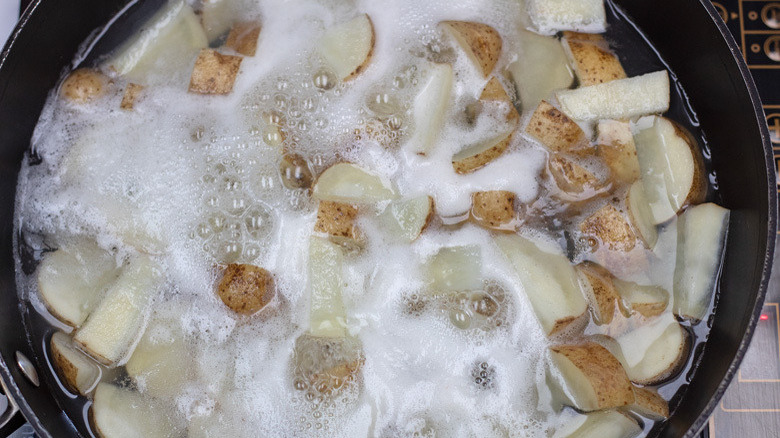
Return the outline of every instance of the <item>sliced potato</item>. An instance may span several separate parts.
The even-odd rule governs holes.
[[[209,42],[214,42],[230,30],[235,20],[236,11],[232,8],[237,2],[230,0],[202,0],[200,14],[202,26]]]
[[[229,94],[232,90],[239,71],[242,60],[240,56],[225,55],[211,49],[202,49],[195,62],[190,81],[189,88],[190,92],[201,94]]]
[[[508,148],[512,139],[513,131],[508,131],[490,139],[470,146],[455,154],[452,159],[453,167],[458,174],[467,174],[475,171],[485,166],[503,154]]]
[[[140,96],[144,88],[143,86],[133,83],[129,83],[126,88],[124,93],[120,104],[120,108],[124,110],[132,110],[136,102]]]
[[[193,354],[188,349],[180,326],[180,322],[166,319],[160,319],[150,323],[126,365],[127,374],[134,380],[141,391],[157,398],[175,399],[180,394],[192,373]]]
[[[500,34],[492,27],[482,23],[458,21],[445,21],[440,23],[440,26],[452,35],[458,44],[471,61],[482,73],[486,79],[493,70],[501,54],[502,44],[502,40]]]
[[[607,204],[585,219],[579,226],[580,232],[586,237],[590,239],[594,239],[597,246],[602,246],[611,251],[629,252],[635,248],[637,241],[637,237],[635,233],[624,214],[611,204]]]
[[[245,264],[229,264],[226,269],[217,289],[218,295],[225,305],[235,312],[244,315],[251,315],[257,313],[270,303],[276,294],[273,277],[267,270],[253,265]]]
[[[520,52],[517,60],[511,63],[507,68],[515,85],[523,111],[534,109],[544,99],[548,99],[554,90],[569,88],[573,82],[574,77],[563,48],[557,38],[541,36],[529,31],[521,31],[519,35]]]
[[[558,252],[551,252],[518,235],[499,235],[493,239],[519,276],[526,295],[545,333],[551,335],[562,330],[583,315],[587,309],[587,302],[580,287],[576,272],[567,258]]]
[[[480,290],[483,285],[481,252],[479,246],[457,246],[442,248],[425,263],[425,270],[428,284],[431,291],[436,294],[460,291]]]
[[[605,347],[593,342],[589,342],[577,345],[562,345],[550,347],[553,362],[560,374],[562,381],[559,383],[566,397],[574,407],[582,411],[590,411],[620,407],[633,403],[635,398],[632,385],[621,364]]]
[[[241,22],[233,24],[226,40],[225,46],[234,50],[238,53],[245,56],[255,56],[259,37],[261,30],[261,25],[257,22]]]
[[[574,120],[589,121],[605,119],[626,119],[639,116],[664,112],[668,110],[670,101],[670,88],[668,75],[666,71],[660,71],[643,75],[580,88],[573,90],[558,91],[556,96],[563,112]]]
[[[138,33],[120,48],[107,62],[109,68],[137,83],[148,84],[151,76],[172,76],[185,71],[199,50],[208,47],[207,38],[197,16],[189,5],[184,0],[176,0],[169,3],[143,26],[143,31]]]
[[[606,29],[606,14],[603,0],[526,0],[527,8],[530,19],[536,29],[540,34],[551,35],[564,30],[592,33],[603,33]]]
[[[414,122],[413,135],[410,141],[414,152],[423,155],[429,154],[438,139],[449,109],[449,104],[453,89],[454,76],[452,66],[448,64],[440,64],[430,63],[426,73],[425,84],[415,99],[413,105],[413,118]]]
[[[322,201],[332,201],[353,204],[366,204],[395,199],[397,195],[388,179],[371,173],[355,165],[348,163],[338,163],[325,170],[318,178],[313,188],[313,197]]]
[[[349,250],[356,250],[363,246],[364,236],[355,223],[358,213],[358,208],[350,204],[328,201],[321,201],[318,208],[317,219],[314,230],[317,232],[328,234],[331,241],[343,246]]]
[[[169,410],[158,405],[154,400],[139,393],[107,383],[100,383],[95,392],[94,401],[90,409],[90,418],[94,429],[101,438],[172,438],[178,436],[184,431],[179,422],[168,417]]]
[[[346,315],[342,299],[343,277],[343,262],[344,256],[341,247],[323,238],[311,236],[309,246],[309,276],[310,300],[310,327],[309,331],[313,336],[333,338],[337,337],[342,338],[346,336]]]
[[[658,241],[658,232],[655,223],[650,204],[648,201],[644,186],[641,181],[635,181],[632,185],[627,193],[625,203],[627,207],[627,214],[630,222],[635,230],[637,230],[648,249],[653,249]]]
[[[430,223],[434,214],[434,203],[433,198],[425,195],[408,199],[392,202],[382,214],[380,218],[385,228],[393,235],[409,242],[415,241]]]
[[[481,92],[479,99],[483,102],[499,102],[508,105],[508,110],[506,118],[509,121],[519,120],[519,114],[512,101],[500,81],[495,76],[490,79]]]
[[[346,22],[339,24],[327,30],[320,43],[320,51],[324,59],[340,80],[346,81],[354,78],[366,69],[372,57],[375,43],[375,34],[373,24],[368,14],[362,14]]]
[[[594,412],[583,415],[578,415],[568,424],[563,428],[556,431],[552,438],[633,438],[641,435],[642,429],[637,421],[633,418],[621,412],[613,410]]]
[[[157,294],[160,275],[159,266],[146,256],[137,256],[129,262],[119,277],[111,284],[104,297],[77,332],[74,339],[83,350],[102,363],[109,366],[117,364],[132,353],[132,349],[142,334],[150,305]]]
[[[583,280],[584,289],[589,301],[593,316],[593,321],[598,325],[609,324],[612,322],[615,312],[619,310],[621,297],[618,293],[611,274],[604,268],[591,262],[584,262],[577,266],[578,272]]]
[[[703,320],[711,303],[720,266],[731,211],[711,203],[707,203],[689,208],[681,215],[677,225],[678,234],[677,261],[674,277],[674,312],[683,317],[695,320]]]
[[[661,314],[666,310],[669,300],[669,294],[666,290],[659,286],[653,286],[639,285],[635,283],[614,279],[613,283],[619,294],[629,309],[638,313],[647,318],[655,317]]]
[[[652,213],[654,224],[662,223],[672,218],[684,207],[702,202],[706,196],[707,184],[703,160],[697,143],[691,136],[675,123],[663,117],[655,117],[651,127],[641,130],[635,137],[639,162],[642,173],[642,180]]]
[[[586,34],[567,32],[562,39],[563,46],[573,66],[582,86],[588,86],[626,78],[626,74],[617,56],[609,50],[608,43],[600,35]]]
[[[68,101],[79,104],[85,104],[93,101],[106,94],[109,83],[109,79],[102,73],[93,69],[82,68],[72,71],[62,83],[60,89],[60,95]]]
[[[85,395],[93,389],[100,379],[101,375],[101,371],[97,364],[91,359],[74,347],[71,337],[62,332],[56,332],[52,337],[50,343],[52,364],[60,380],[67,389],[75,394]]]
[[[681,368],[687,359],[690,346],[690,336],[680,325],[671,313],[665,313],[654,320],[635,329],[618,336],[616,340],[620,348],[619,352],[612,351],[623,365],[631,381],[643,385],[656,385],[673,377]]]
[[[668,402],[659,395],[657,391],[649,388],[634,386],[635,402],[627,408],[645,417],[660,421],[667,419],[669,416],[669,409]]]
[[[507,231],[513,231],[516,225],[517,216],[515,210],[515,202],[516,196],[513,192],[505,191],[495,190],[478,192],[472,194],[472,206],[471,215],[475,222],[484,228]]]
[[[525,129],[525,132],[540,142],[552,152],[562,152],[588,154],[592,148],[583,130],[563,113],[546,101],[542,101],[534,112]]]
[[[82,240],[70,245],[64,246],[55,251],[46,254],[38,267],[37,276],[39,294],[47,308],[57,319],[73,327],[78,327],[84,322],[100,300],[106,287],[118,276],[120,271],[114,255],[98,247],[94,241]]]
[[[562,155],[555,154],[550,157],[548,161],[548,170],[554,181],[557,187],[565,196],[561,197],[565,200],[581,200],[593,197],[602,183],[595,175],[572,160]]]
[[[629,122],[624,121],[608,120],[603,120],[598,122],[597,129],[598,135],[596,143],[598,148],[598,153],[610,169],[612,176],[618,183],[625,184],[631,184],[639,179],[641,173],[635,143]]]
[[[316,337],[304,334],[297,339],[293,348],[294,378],[296,382],[296,387],[306,387],[308,391],[328,396],[337,394],[347,383],[356,381],[363,364],[364,358],[360,341],[354,337],[332,338],[326,338]]]

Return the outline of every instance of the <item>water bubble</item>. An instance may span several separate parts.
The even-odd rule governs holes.
[[[323,129],[327,127],[328,125],[328,120],[323,118],[319,118],[315,120],[314,125],[319,129]]]
[[[399,112],[400,106],[397,100],[393,95],[383,92],[375,93],[369,96],[367,103],[368,109],[379,116],[389,116]]]
[[[322,90],[329,90],[333,88],[336,83],[336,79],[334,74],[329,71],[325,70],[321,70],[315,74],[313,78],[313,82],[314,86]]]
[[[225,199],[227,200],[226,205],[226,211],[231,215],[238,216],[242,214],[246,211],[247,207],[247,199],[245,194],[241,193],[236,194],[231,196],[227,196]]]
[[[228,264],[235,263],[241,255],[242,251],[242,246],[240,242],[236,241],[226,241],[216,240],[213,256],[221,263]]]
[[[204,202],[207,207],[212,208],[217,208],[219,205],[219,197],[214,194],[207,194],[204,198]]]
[[[218,212],[212,215],[208,218],[208,222],[211,227],[213,231],[217,233],[222,231],[225,227],[227,222],[227,217],[223,214]]]
[[[191,138],[193,142],[196,142],[201,141],[205,134],[205,127],[201,126],[198,126],[192,130],[191,133]]]
[[[294,189],[309,188],[313,181],[313,176],[309,164],[305,159],[298,155],[287,154],[281,161],[279,170],[283,185],[289,189]]]
[[[466,311],[459,309],[452,309],[449,316],[453,325],[460,329],[468,329],[471,324],[471,317]]]
[[[232,192],[239,191],[242,187],[242,182],[237,177],[230,175],[232,176],[227,176],[223,177],[221,185],[221,189],[226,192]]]
[[[312,112],[316,110],[317,108],[317,100],[311,97],[308,97],[301,102],[301,106],[304,110],[308,112]]]
[[[274,97],[274,104],[277,109],[281,110],[286,109],[289,103],[287,98],[285,95],[281,94],[276,94]]]
[[[210,185],[216,183],[216,177],[210,174],[205,174],[204,176],[203,174],[202,180],[204,183]]]
[[[284,136],[282,132],[278,126],[274,125],[270,125],[265,128],[263,135],[263,140],[266,144],[270,146],[277,147],[281,145],[284,140]]]
[[[250,263],[256,260],[260,256],[261,252],[261,247],[255,243],[245,243],[243,250],[242,258],[245,263]]]
[[[213,234],[211,226],[207,223],[199,223],[196,227],[196,234],[203,239],[208,239]]]
[[[289,84],[287,80],[282,78],[281,78],[277,81],[276,85],[276,89],[280,91],[283,91],[287,89]]]
[[[470,297],[469,307],[474,312],[485,317],[492,317],[499,311],[499,304],[488,294],[480,292],[473,292]]]
[[[262,116],[263,120],[268,124],[280,126],[285,123],[284,116],[282,113],[276,110],[271,110],[263,113]]]
[[[393,80],[393,87],[397,89],[402,89],[406,86],[406,82],[404,78],[401,76],[395,76]]]
[[[393,116],[388,119],[387,124],[390,129],[396,130],[396,131],[401,129],[403,125],[403,123],[402,119],[398,116]]]
[[[271,232],[273,225],[271,212],[267,207],[260,205],[255,205],[248,210],[244,216],[244,227],[249,234],[256,239],[261,239],[267,236]]]

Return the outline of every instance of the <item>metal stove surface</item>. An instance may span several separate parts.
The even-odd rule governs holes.
[[[727,438],[738,437],[763,438],[780,437],[780,256],[775,261],[763,314],[739,372],[724,396],[701,436],[712,438]],[[741,49],[761,94],[774,151],[776,167],[780,170],[780,1],[770,0],[720,0],[712,4],[718,9]],[[26,438],[35,436],[30,425],[23,425],[8,438]],[[7,29],[0,29],[0,41],[4,38]],[[5,6],[18,0],[0,0]],[[21,0],[22,9],[30,0]],[[780,176],[777,183],[780,194]],[[780,254],[779,244],[776,253]]]

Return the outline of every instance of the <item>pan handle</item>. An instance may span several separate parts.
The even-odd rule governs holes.
[[[2,414],[0,414],[0,437],[6,437],[10,435],[25,423],[25,421],[20,411],[17,403],[9,396],[9,392],[5,383],[1,378],[0,380],[0,386],[2,389],[2,394],[0,394],[0,408],[2,408]]]

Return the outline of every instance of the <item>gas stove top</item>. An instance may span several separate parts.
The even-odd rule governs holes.
[[[775,261],[766,301],[754,338],[741,367],[703,432],[701,437],[718,438],[729,438],[743,436],[754,438],[764,438],[777,437],[780,429],[780,256]],[[720,0],[713,3],[734,36],[753,75],[761,95],[775,155],[775,164],[780,171],[780,0]],[[13,11],[19,0],[0,0],[0,39],[0,43],[10,31],[7,27],[14,24],[3,19],[8,11]],[[35,437],[29,425],[23,425],[10,438]],[[22,7],[30,0],[21,0]],[[780,193],[780,178],[778,178],[778,193]]]

